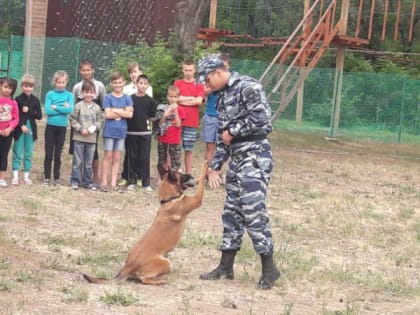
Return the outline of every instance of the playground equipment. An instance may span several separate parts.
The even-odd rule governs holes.
[[[200,30],[198,37],[205,40],[210,44],[217,41],[223,46],[244,47],[256,47],[268,45],[280,45],[281,48],[270,64],[261,76],[260,80],[267,93],[270,104],[277,103],[278,105],[273,114],[272,120],[277,119],[286,108],[290,101],[298,94],[296,114],[296,121],[300,122],[302,118],[303,104],[303,88],[305,79],[326,51],[331,46],[336,47],[336,77],[333,94],[333,116],[331,128],[332,137],[338,128],[345,49],[366,49],[374,35],[373,22],[378,9],[383,8],[382,28],[380,36],[381,41],[386,39],[390,9],[390,0],[358,0],[357,13],[350,14],[351,0],[303,0],[304,16],[294,31],[287,37],[263,37],[258,39],[248,34],[238,35],[231,31],[217,29],[213,23],[207,28]],[[402,6],[410,6],[410,12],[409,25],[405,25],[408,30],[408,43],[413,41],[416,14],[417,0],[407,1],[397,0],[397,10],[392,13],[395,19],[393,34],[393,39],[398,42],[401,19]],[[248,38],[250,42],[232,43],[224,43],[228,39],[240,39]],[[214,6],[217,5],[217,0],[213,0],[211,14],[215,14]],[[350,25],[354,26],[352,32],[348,29]],[[368,17],[364,17],[368,10]],[[216,20],[211,16],[210,20]]]

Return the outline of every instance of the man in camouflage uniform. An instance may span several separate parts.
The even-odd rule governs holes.
[[[227,195],[222,216],[223,226],[223,241],[221,247],[222,255],[220,263],[213,271],[201,275],[199,279],[212,280],[223,278],[230,279],[234,278],[233,268],[234,258],[241,245],[245,228],[252,240],[255,251],[261,256],[262,268],[262,275],[258,285],[262,289],[271,289],[280,274],[273,262],[273,246],[268,214],[266,209],[265,200],[268,184],[273,166],[271,147],[266,136],[273,130],[270,121],[271,111],[260,83],[249,76],[242,76],[235,72],[229,72],[217,56],[204,58],[199,65],[199,80],[205,81],[207,86],[214,91],[219,91],[219,97],[217,105],[218,117],[218,140],[215,155],[209,167],[208,174],[208,182],[211,188],[216,188],[221,184],[220,171],[224,162],[230,157],[225,186]]]

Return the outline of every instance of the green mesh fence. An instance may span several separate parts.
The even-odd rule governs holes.
[[[6,75],[7,74],[9,55],[8,49],[9,45],[9,41],[7,40],[0,39],[0,76]]]
[[[345,73],[343,80],[343,89],[341,101],[341,110],[338,133],[335,135],[356,139],[367,139],[376,141],[420,143],[420,82],[401,75],[370,73]],[[36,39],[38,47],[42,47],[43,55],[35,62],[42,63],[42,89],[40,93],[41,99],[51,87],[50,81],[53,74],[56,70],[66,70],[70,77],[69,88],[80,80],[78,69],[79,62],[83,59],[89,59],[94,62],[96,71],[95,78],[107,83],[109,71],[112,67],[114,58],[122,48],[122,44],[93,41],[75,38],[44,38],[40,46],[40,39]],[[302,123],[295,123],[296,109],[296,96],[290,103],[275,124],[275,128],[284,128],[300,131],[316,132],[325,136],[329,135],[331,131],[332,104],[335,69],[313,69],[305,81],[304,90]],[[24,41],[23,37],[13,36],[10,45],[13,49],[8,53],[9,41],[0,41],[1,63],[1,70],[9,66],[9,75],[16,78],[20,78],[23,72],[23,51]],[[232,69],[259,79],[269,63],[253,60],[232,60]],[[270,103],[274,112],[278,107],[278,101],[270,98]]]
[[[33,38],[28,45],[35,47],[42,51],[41,60],[36,59],[35,62],[42,63],[42,78],[40,95],[42,100],[48,90],[52,89],[51,80],[56,70],[65,70],[69,76],[69,82],[68,86],[72,87],[76,82],[80,81],[79,70],[79,64],[81,60],[86,59],[93,60],[95,67],[95,78],[106,83],[108,80],[107,72],[112,68],[113,57],[119,53],[122,45],[117,43],[102,42],[69,37],[52,37],[48,38]],[[23,57],[23,53],[25,41],[24,37],[20,36],[11,36],[11,47],[9,75],[15,78],[20,78],[24,72]],[[30,65],[28,71],[32,71]],[[4,49],[0,46],[1,51]]]

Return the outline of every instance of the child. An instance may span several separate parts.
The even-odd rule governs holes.
[[[48,186],[52,184],[51,179],[51,174],[52,162],[54,159],[53,177],[54,175],[54,185],[60,185],[61,155],[65,140],[66,133],[66,129],[68,122],[68,117],[74,108],[74,98],[72,93],[66,90],[66,88],[68,81],[68,73],[62,70],[59,70],[54,73],[52,80],[54,90],[47,92],[45,102],[45,111],[47,118],[45,133],[45,139],[44,180],[43,186]]]
[[[133,117],[127,120],[128,129],[125,141],[125,146],[126,150],[124,160],[121,184],[129,183],[127,189],[133,189],[135,185],[140,186],[141,185],[146,192],[152,192],[153,190],[150,185],[150,156],[152,132],[150,119],[154,118],[156,114],[156,103],[146,92],[149,85],[149,81],[147,75],[140,75],[137,79],[137,92],[131,96],[133,103]]]
[[[81,90],[83,100],[77,103],[74,110],[70,116],[70,123],[72,127],[74,144],[71,180],[71,187],[74,189],[78,189],[80,184],[89,189],[96,190],[96,186],[93,183],[93,172],[92,167],[97,140],[97,135],[103,123],[103,116],[100,106],[92,101],[96,95],[94,83],[89,80],[85,80],[82,85]]]
[[[203,102],[205,96],[204,93],[204,84],[198,84],[195,79],[196,66],[192,60],[185,60],[182,64],[182,68],[183,78],[180,80],[175,80],[174,85],[180,90],[179,105],[185,110],[185,119],[182,123],[182,148],[184,151],[185,172],[188,176],[192,174],[193,158],[193,151],[197,136],[199,124],[199,107]],[[195,182],[191,176],[191,180],[186,184],[189,186],[194,186]]]
[[[131,83],[127,84],[123,89],[123,93],[128,95],[132,95],[136,93],[137,91],[137,79],[141,74],[142,76],[143,72],[141,66],[136,62],[131,62],[128,66],[127,70],[131,80]],[[153,89],[151,85],[149,85],[145,93],[151,97],[153,97]]]
[[[123,88],[125,81],[121,73],[117,72],[113,72],[111,75],[111,80],[110,84],[112,89],[111,93],[107,94],[104,100],[103,106],[105,113],[105,122],[103,134],[103,138],[104,156],[102,164],[102,170],[101,191],[105,192],[109,192],[108,179],[109,171],[111,174],[111,188],[118,191],[117,180],[121,152],[124,148],[124,142],[127,130],[127,124],[126,119],[133,117],[133,103],[131,97],[123,93]]]
[[[95,87],[95,93],[94,97],[92,101],[97,104],[101,107],[106,94],[106,90],[104,84],[100,81],[96,80],[94,77],[95,70],[92,61],[85,59],[80,62],[79,70],[82,80],[76,84],[73,88],[73,93],[76,103],[83,99],[82,85],[85,80],[89,80],[92,81]],[[99,135],[99,129],[96,135],[97,135],[95,152],[92,166],[93,176],[93,181],[95,184],[100,182],[99,168],[99,156],[97,146]],[[69,152],[71,154],[73,154],[73,129],[71,129]]]
[[[19,113],[18,106],[15,100],[13,100],[14,87],[15,81],[10,78],[6,77],[1,77],[0,80],[0,187],[7,187],[8,185],[5,179],[8,163],[8,155],[12,142],[12,132],[19,123]]]
[[[201,121],[201,131],[200,140],[206,144],[204,159],[210,163],[212,160],[216,149],[217,131],[218,126],[217,117],[217,112],[216,107],[219,96],[219,91],[212,91],[209,87],[205,86],[204,89],[207,96],[206,101],[206,109]],[[231,64],[231,59],[229,54],[224,53],[217,56],[224,62],[224,64],[226,69],[229,69]]]
[[[174,86],[169,86],[167,94],[168,104],[160,104],[157,109],[156,121],[159,125],[158,136],[158,166],[162,165],[166,168],[168,167],[167,162],[167,154],[169,151],[170,161],[170,166],[173,171],[181,171],[181,165],[180,161],[181,151],[181,128],[182,120],[185,119],[185,113],[183,108],[177,105],[179,98],[179,89]]]
[[[12,166],[13,172],[12,185],[18,185],[19,181],[18,172],[23,160],[23,169],[24,175],[23,180],[25,184],[32,185],[32,181],[29,177],[29,173],[32,168],[32,157],[34,144],[38,137],[36,120],[40,120],[42,116],[40,101],[37,97],[32,94],[35,84],[35,79],[33,75],[29,74],[25,74],[21,80],[22,93],[15,99],[19,108],[19,123],[13,134],[14,138],[13,151],[13,159]]]

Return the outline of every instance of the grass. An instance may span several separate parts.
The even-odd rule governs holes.
[[[403,132],[400,139],[399,134],[399,130],[391,131],[384,129],[372,127],[357,126],[350,128],[340,128],[337,133],[337,137],[343,139],[350,139],[353,141],[361,140],[362,141],[373,141],[389,143],[408,143],[408,144],[412,143],[416,144],[420,143],[420,136]],[[322,126],[315,122],[302,121],[299,125],[294,120],[280,119],[275,122],[276,129],[284,131],[284,130],[301,133],[309,133],[324,136],[330,136],[330,127]]]
[[[81,303],[85,303],[87,302],[89,297],[89,293],[87,290],[80,288],[69,288],[65,287],[61,289],[62,297],[62,301],[67,304]]]
[[[122,314],[325,314],[395,313],[414,314],[420,307],[420,266],[418,261],[420,238],[419,210],[420,206],[420,172],[418,159],[412,158],[420,155],[420,146],[353,142],[342,140],[335,142],[324,141],[322,133],[296,133],[284,131],[270,135],[275,159],[275,167],[267,198],[274,243],[274,258],[282,274],[271,291],[261,292],[255,288],[261,273],[261,263],[246,233],[235,261],[235,280],[203,281],[197,279],[200,273],[209,271],[219,264],[222,227],[220,217],[225,195],[224,190],[206,190],[203,206],[189,217],[179,245],[167,256],[171,261],[171,273],[163,277],[168,283],[161,286],[146,286],[131,282],[96,285],[86,283],[80,274],[85,273],[107,278],[112,278],[123,264],[128,251],[151,224],[159,204],[155,195],[146,195],[139,191],[120,194],[106,194],[82,190],[74,191],[67,187],[40,187],[37,183],[31,187],[9,187],[7,196],[0,201],[0,313],[69,314],[79,313]],[[63,154],[63,179],[68,177],[70,159]],[[33,177],[36,181],[42,177],[36,166]],[[42,150],[42,136],[36,148]],[[197,151],[196,164],[203,152]]]
[[[44,280],[43,276],[40,272],[36,270],[31,270],[33,271],[20,271],[16,276],[16,281],[19,282],[39,283],[40,283]]]
[[[13,288],[13,286],[11,282],[12,281],[8,281],[4,279],[0,279],[0,292],[11,292]]]
[[[0,270],[2,270],[9,269],[10,267],[10,263],[7,259],[4,259],[0,260]]]
[[[106,294],[100,297],[100,301],[108,305],[128,306],[134,304],[135,304],[140,300],[131,293],[123,293],[120,289],[115,293],[104,292]]]

